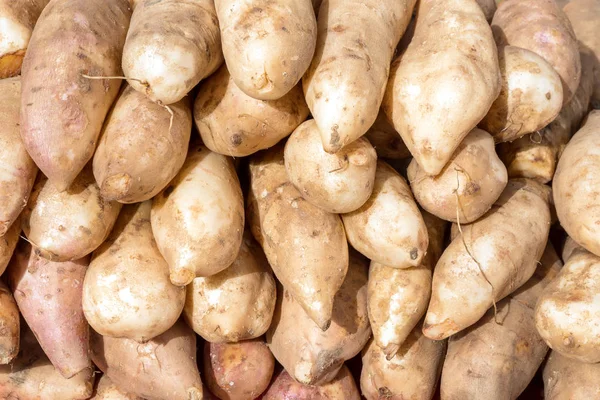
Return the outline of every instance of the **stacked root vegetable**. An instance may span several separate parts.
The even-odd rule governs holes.
[[[377,399],[514,400],[538,379],[546,399],[590,400],[600,398],[600,125],[600,81],[600,0],[574,0],[565,5],[553,0],[485,0],[137,0],[0,0],[0,231],[0,399],[22,400],[121,399],[176,400]]]

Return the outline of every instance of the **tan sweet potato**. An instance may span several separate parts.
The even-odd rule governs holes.
[[[389,360],[396,354],[401,345],[424,315],[428,305],[431,293],[432,270],[443,250],[446,226],[445,222],[424,211],[423,216],[428,231],[429,241],[427,252],[420,266],[403,269],[393,268],[373,262],[372,261],[369,269],[368,292],[368,314],[375,342],[382,348]]]
[[[384,112],[380,109],[377,117],[370,129],[366,132],[365,136],[375,149],[379,157],[391,159],[403,159],[411,156],[409,151],[398,132],[394,128],[388,120]]]
[[[387,360],[384,351],[372,340],[362,352],[362,369],[360,381],[361,390],[364,396],[369,400],[391,399],[396,400],[404,399],[425,400],[432,400],[440,374],[447,343],[447,340],[435,341],[422,335],[420,323],[411,333],[391,360]]]
[[[20,315],[19,310],[11,292],[7,286],[0,280],[0,365],[9,364],[17,355],[19,351],[20,337]]]
[[[267,258],[275,274],[286,290],[298,303],[321,329],[326,330],[331,321],[334,297],[344,280],[348,266],[348,246],[341,218],[337,215],[326,212],[304,200],[300,192],[288,181],[283,158],[283,146],[278,146],[268,151],[257,154],[250,161],[250,188],[248,196],[248,212],[252,233],[263,248]]]
[[[265,394],[263,395],[262,400],[300,399],[323,400],[359,400],[361,397],[353,377],[347,367],[344,364],[333,381],[317,386],[304,385],[296,381],[284,370],[278,374]]]
[[[108,200],[116,200],[122,203],[133,203],[145,201],[153,197],[167,186],[181,168],[185,160],[191,133],[192,121],[189,99],[185,99],[170,105],[168,110],[153,102],[143,94],[139,93],[130,86],[126,86],[106,120],[102,136],[93,159],[94,176],[104,198]]]
[[[123,50],[122,68],[129,84],[136,90],[146,95],[153,101],[163,104],[173,104],[184,98],[199,82],[217,69],[223,62],[219,25],[213,0],[163,0],[159,1],[137,1]]]
[[[600,389],[597,378],[600,373],[600,363],[592,364],[580,362],[571,358],[566,357],[555,351],[550,351],[550,355],[543,369],[544,391],[544,396],[545,400],[584,400],[600,398]]]
[[[235,84],[226,67],[222,66],[215,74],[201,84],[194,105],[194,120],[204,144],[214,152],[235,157],[243,157],[272,146],[291,133],[308,116],[309,111],[304,98],[301,86],[298,84],[282,97],[276,100],[268,101],[256,99],[247,95]]]
[[[287,174],[290,181],[308,202],[331,213],[345,213],[353,211],[362,206],[369,198],[373,190],[377,161],[377,154],[367,139],[363,138],[358,139],[334,154],[329,154],[323,149],[318,128],[315,120],[311,119],[300,125],[292,134],[285,144],[284,158]]]
[[[308,67],[313,57],[317,36],[317,25],[311,0],[281,0],[274,2],[265,0],[236,2],[231,0],[216,0],[215,5],[219,21],[223,46],[223,53],[229,70],[236,85],[249,96],[263,100],[273,100],[281,98],[297,84]]]
[[[9,229],[4,236],[0,236],[0,275],[3,274],[10,261],[18,241],[21,231],[21,227],[20,220],[18,219]]]
[[[220,273],[204,278],[195,278],[191,284],[187,285],[187,294],[183,315],[190,327],[207,341],[215,343],[234,342],[255,338],[264,334],[270,326],[276,302],[276,285],[270,268],[263,252],[248,232],[245,236],[236,259],[230,266]]]
[[[93,331],[91,333],[91,357],[100,370],[114,382],[122,390],[149,400],[203,400],[203,390],[199,372],[196,363],[196,335],[183,321],[179,320],[167,331],[143,344],[130,339],[104,337]]]
[[[82,370],[91,368],[89,353],[89,327],[82,310],[82,287],[90,257],[85,257],[76,261],[60,262],[53,262],[38,256],[27,242],[21,242],[7,271],[8,281],[20,311],[47,356],[56,369],[66,378],[71,378]]]
[[[554,0],[532,0],[525,2],[518,0],[505,0],[500,4],[492,22],[492,28],[498,48],[509,45],[529,50],[544,58],[560,76],[563,88],[563,105],[569,104],[579,84],[581,72],[581,67],[576,37],[568,18]]]
[[[68,261],[82,258],[89,254],[101,245],[110,233],[117,219],[121,209],[121,204],[103,198],[93,176],[91,165],[88,165],[73,182],[68,190],[61,192],[45,177],[40,175],[35,184],[27,205],[22,214],[22,228],[29,241],[35,248],[35,252],[43,257],[53,261]]]
[[[252,340],[231,344],[218,344],[206,342],[204,346],[204,353],[203,357],[205,382],[209,390],[222,400],[245,400],[258,398],[268,387],[272,377],[275,363],[273,356],[263,340]]]
[[[188,285],[196,276],[210,276],[218,273],[228,267],[235,259],[241,244],[244,228],[244,201],[237,174],[230,158],[212,152],[200,144],[191,148],[181,171],[170,183],[167,188],[156,196],[152,203],[151,224],[158,248],[169,265],[171,283],[180,286]]]
[[[2,126],[2,135],[0,135],[0,237],[4,236],[10,227],[15,221],[27,203],[31,191],[38,171],[37,167],[25,149],[20,134],[19,116],[21,84],[20,77],[0,80],[0,122]],[[3,2],[0,1],[0,22],[2,13]],[[0,76],[2,73],[2,58],[0,58]],[[0,42],[4,36],[0,35]]]
[[[21,327],[21,349],[17,358],[9,365],[0,366],[0,398],[14,400],[82,400],[90,398],[93,392],[94,376],[92,369],[86,369],[69,379],[63,377],[50,362],[37,342],[34,335],[24,323]]]
[[[306,385],[322,385],[333,380],[345,361],[357,355],[367,342],[371,334],[368,317],[367,302],[367,260],[354,251],[351,256],[347,275],[341,287],[335,296],[331,324],[326,331],[320,329],[287,290],[280,292],[272,324],[267,333],[267,342],[277,361],[299,382]]]
[[[419,266],[425,254],[428,244],[427,229],[407,183],[393,168],[383,161],[378,161],[372,195],[363,206],[352,212],[342,215],[348,241],[354,248],[373,261],[393,268],[405,268]]]
[[[435,267],[432,284],[432,294],[423,329],[424,334],[428,337],[437,340],[451,336],[477,322],[495,302],[499,301],[526,283],[533,274],[542,255],[548,238],[550,225],[550,212],[549,207],[550,189],[532,180],[510,180],[502,194],[491,210],[476,222],[462,227],[462,232],[457,235],[443,253]]]
[[[501,84],[497,50],[489,24],[475,0],[455,0],[449,1],[423,0],[419,2],[414,36],[407,48],[392,64],[390,75],[383,104],[384,111],[416,160],[428,175],[438,175],[461,142],[485,115],[500,92]]]
[[[18,75],[21,69],[21,65],[35,24],[44,7],[48,4],[49,0],[2,0],[0,3],[0,20],[2,20],[2,35],[0,35],[0,79]]]
[[[499,197],[506,186],[508,179],[506,168],[497,155],[492,136],[483,130],[474,128],[458,147],[453,155],[440,174],[434,177],[428,176],[414,158],[408,168],[408,178],[416,200],[424,209],[442,219],[454,222],[468,223],[476,220],[487,212]]]
[[[94,253],[83,283],[83,310],[86,318],[94,330],[104,335],[131,339],[144,342],[165,332],[177,321],[183,309],[185,298],[185,289],[172,284],[169,279],[168,265],[160,254],[153,237],[150,222],[151,201],[124,207],[110,236]]]
[[[36,24],[22,65],[21,135],[27,151],[43,173],[58,190],[63,191],[69,187],[93,155],[103,122],[112,103],[118,94],[121,81],[112,79],[91,79],[83,76],[110,76],[121,75],[121,54],[131,14],[128,0],[52,0],[47,5]]]
[[[559,113],[563,104],[563,90],[560,77],[554,69],[544,58],[533,52],[519,47],[509,46],[503,46],[498,48],[500,69],[502,76],[502,88],[500,94],[493,104],[485,117],[478,125],[492,135],[496,142],[503,142],[512,141],[526,134],[537,131],[552,121]]]
[[[600,186],[597,185],[597,178],[600,167],[600,161],[597,156],[600,133],[600,109],[590,112],[585,123],[569,142],[562,154],[557,166],[553,182],[553,193],[557,214],[561,224],[570,237],[589,251],[600,256],[600,227],[595,223],[600,217],[600,210],[596,205],[595,200],[600,191]]]
[[[458,400],[501,399],[514,400],[518,398],[533,378],[546,355],[548,348],[535,327],[534,312],[536,301],[546,286],[559,273],[562,263],[551,244],[549,244],[533,277],[517,291],[498,303],[496,316],[493,309],[488,311],[480,321],[449,339],[447,352],[443,368],[441,382],[441,397],[446,400]]]
[[[143,400],[143,399],[135,395],[127,393],[123,391],[114,384],[106,375],[102,375],[99,379],[97,385],[95,395],[89,400]]]

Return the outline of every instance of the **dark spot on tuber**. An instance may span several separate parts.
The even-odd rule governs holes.
[[[547,92],[545,96],[549,101],[551,98],[551,93],[549,92]]]
[[[410,256],[411,260],[416,260],[418,256],[418,250],[417,248],[413,248],[410,252]]]
[[[241,145],[243,140],[241,135],[237,133],[230,137],[230,141],[232,145],[236,147],[240,145]]]

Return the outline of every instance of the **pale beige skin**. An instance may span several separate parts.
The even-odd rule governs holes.
[[[262,398],[264,400],[299,399],[324,400],[361,400],[360,393],[348,368],[344,364],[335,378],[335,379],[328,383],[317,386],[304,385],[296,381],[284,370],[277,375],[269,388]]]
[[[414,158],[408,168],[408,178],[415,198],[421,207],[440,218],[453,222],[469,223],[475,221],[487,212],[497,200],[506,186],[508,179],[506,168],[496,153],[494,140],[490,134],[483,130],[474,128],[458,147],[450,160],[438,176],[428,176]]]
[[[152,228],[159,250],[169,265],[171,283],[184,287],[197,277],[207,277],[218,273],[228,267],[235,259],[241,244],[244,228],[244,201],[237,174],[230,158],[213,152],[200,144],[191,148],[187,159],[179,174],[169,184],[165,190],[160,193],[153,199],[151,216]]]
[[[501,196],[489,212],[476,222],[462,227],[462,233],[457,235],[443,253],[435,267],[432,284],[432,294],[423,329],[424,334],[431,339],[439,340],[450,336],[476,323],[494,303],[499,301],[523,285],[533,275],[546,245],[550,227],[549,188],[532,180],[510,180]]]
[[[319,129],[324,150],[329,153],[337,153],[345,146],[364,135],[375,121],[381,104],[390,70],[390,63],[399,40],[409,24],[416,1],[412,0],[360,0],[325,0],[321,3],[318,21],[317,49],[311,65],[303,79],[303,87],[307,103]],[[348,15],[353,15],[352,20],[348,19]]]
[[[307,385],[323,385],[333,380],[345,361],[355,357],[365,345],[371,335],[371,329],[369,325],[367,305],[367,271],[368,261],[358,254],[353,253],[347,275],[340,289],[335,295],[331,326],[324,332],[310,318],[298,302],[294,300],[288,291],[280,292],[273,322],[267,333],[267,344],[277,360],[298,382]]]
[[[373,192],[368,201],[358,209],[350,213],[342,215],[348,241],[353,247],[374,262],[395,268],[402,268],[415,267],[420,265],[428,246],[427,230],[420,211],[404,178],[385,162],[378,160]]]
[[[49,0],[2,0],[0,3],[0,18],[3,28],[2,34],[0,37],[0,79],[18,75],[20,71],[22,62],[35,24],[44,7],[48,4]]]
[[[544,390],[544,398],[547,400],[582,400],[595,399],[600,397],[600,385],[598,385],[598,377],[600,373],[600,364],[595,364],[583,363],[573,359],[566,357],[555,351],[551,351],[543,370]]]
[[[235,342],[259,337],[265,333],[270,326],[276,302],[276,284],[271,270],[262,250],[248,232],[244,238],[235,261],[224,271],[206,278],[196,278],[187,287],[187,294],[183,315],[190,327],[207,341],[214,343]]]
[[[377,118],[371,127],[364,136],[372,145],[375,149],[379,157],[391,159],[402,159],[412,156],[404,143],[401,137],[388,120],[384,112],[380,109]]]
[[[596,0],[573,0],[566,5],[563,10],[571,22],[572,26],[581,48],[585,48],[592,52],[594,56],[594,63],[593,67],[594,73],[594,86],[592,98],[591,100],[595,108],[600,108],[600,36],[598,33],[598,24],[600,20],[600,3]]]
[[[494,14],[497,8],[496,0],[476,0],[478,4],[482,10],[485,16],[487,21],[490,22],[492,21]]]
[[[372,261],[369,269],[368,292],[368,311],[370,323],[375,341],[379,347],[383,349],[387,359],[391,359],[426,312],[431,293],[432,270],[443,250],[446,227],[446,222],[424,211],[423,216],[428,230],[429,242],[427,252],[420,266],[405,269],[391,268]]]
[[[276,100],[288,93],[300,80],[307,69],[313,57],[317,38],[317,24],[311,0],[282,0],[274,2],[265,0],[245,0],[241,1],[223,0],[214,0],[220,26],[225,61],[235,83],[247,95],[260,100]]]
[[[91,368],[89,353],[89,326],[84,316],[81,305],[82,287],[90,257],[85,257],[76,261],[54,262],[39,257],[28,243],[22,242],[18,247],[7,271],[8,281],[20,311],[26,322],[36,336],[39,343],[53,365],[66,378],[71,378],[82,370]]]
[[[0,398],[4,399],[41,400],[80,400],[89,399],[93,394],[94,376],[92,368],[86,369],[69,379],[63,377],[60,373],[50,362],[37,342],[34,334],[22,323],[21,330],[21,346],[22,350],[12,364],[0,366]]]
[[[362,352],[362,369],[360,383],[362,394],[369,400],[379,400],[383,399],[396,400],[410,399],[415,400],[429,400],[433,398],[440,374],[447,343],[447,340],[437,341],[429,339],[423,335],[418,324],[403,344],[395,357],[388,361],[383,350],[372,340]]]
[[[0,236],[0,275],[2,275],[6,269],[10,261],[18,241],[21,230],[20,221],[18,218],[17,221],[12,225],[4,236]]]
[[[221,400],[241,400],[256,399],[266,390],[270,383],[274,368],[275,359],[263,340],[258,339],[231,344],[218,344],[205,342],[204,346],[203,361],[204,368],[203,373],[205,382],[209,390]]]
[[[100,370],[114,382],[122,390],[148,400],[203,400],[203,389],[196,361],[196,334],[180,319],[167,331],[145,343],[140,343],[131,339],[104,337],[93,331],[91,333],[91,357]]]
[[[287,174],[290,181],[300,192],[304,198],[312,204],[330,213],[348,213],[361,207],[369,198],[373,190],[377,161],[377,155],[374,148],[366,138],[360,138],[333,155],[323,150],[318,127],[315,120],[311,119],[300,125],[292,134],[285,144],[284,158]]]
[[[0,121],[2,128],[0,136],[0,237],[5,235],[9,228],[15,221],[27,203],[31,191],[38,171],[37,167],[27,152],[21,139],[20,132],[19,117],[21,82],[20,77],[0,80]],[[3,6],[0,1],[0,10]],[[0,11],[0,24],[2,19]]]
[[[554,0],[533,0],[525,2],[518,0],[506,0],[501,2],[492,22],[492,28],[498,48],[509,45],[529,50],[544,58],[560,76],[563,89],[563,106],[570,102],[579,84],[581,72],[581,66],[577,41],[572,27],[566,15]]]
[[[342,221],[338,215],[329,213],[305,201],[300,192],[288,181],[283,158],[283,146],[278,147],[251,158],[249,167],[250,173],[250,187],[247,200],[249,225],[255,238],[262,246],[269,262],[277,278],[308,315],[322,330],[326,330],[331,322],[334,297],[344,280],[348,266],[348,245]]]
[[[243,157],[272,146],[287,136],[301,123],[307,118],[309,113],[300,84],[295,86],[281,98],[274,100],[259,100],[249,96],[237,87],[224,65],[218,71],[200,85],[194,105],[194,120],[204,144],[213,151],[222,154],[235,157]]]
[[[546,286],[559,273],[562,263],[551,244],[549,244],[533,277],[519,290],[498,303],[498,312],[495,317],[493,309],[489,310],[483,318],[474,325],[449,339],[441,380],[441,398],[446,400],[517,399],[529,384],[546,355],[548,348],[546,344],[538,334],[533,317],[536,301]]]
[[[122,76],[121,55],[131,14],[127,0],[90,1],[84,0],[52,0],[44,10],[36,24],[22,65],[21,134],[26,149],[39,168],[54,186],[60,191],[66,190],[92,157],[101,131],[102,125],[111,105],[118,94],[121,81],[117,79],[90,79],[83,76]]]
[[[533,52],[522,48],[511,46],[504,46],[498,48],[500,69],[502,76],[502,86],[500,94],[478,126],[493,135],[496,142],[505,142],[512,141],[526,134],[540,130],[553,120],[561,110],[563,103],[563,90],[560,77],[554,69],[545,59]]]
[[[555,173],[556,165],[572,135],[579,129],[583,117],[587,114],[593,87],[594,76],[593,71],[593,66],[596,61],[595,56],[587,51],[580,51],[582,70],[580,84],[573,98],[567,105],[563,106],[557,117],[547,126],[540,131],[522,137],[512,142],[502,143],[497,147],[498,154],[507,167],[509,178],[516,178],[523,177],[534,179],[542,183],[547,183],[551,181]]]
[[[403,54],[395,60],[392,65],[383,105],[384,110],[413,156],[428,176],[439,174],[461,142],[485,115],[500,92],[501,84],[497,50],[490,27],[475,0],[454,0],[448,1],[424,0],[419,3],[414,37]]]
[[[540,335],[552,349],[567,357],[586,363],[595,363],[600,362],[600,325],[598,321],[600,314],[596,306],[596,294],[600,286],[600,258],[581,248],[576,248],[571,254],[557,278],[547,286],[537,303],[535,311],[535,323]]]
[[[600,256],[600,242],[598,238],[600,234],[600,227],[594,222],[600,217],[600,210],[596,205],[595,198],[600,192],[600,188],[597,184],[597,171],[600,166],[600,162],[596,156],[598,149],[598,138],[600,138],[600,109],[589,113],[585,123],[569,142],[562,154],[557,166],[553,182],[553,195],[558,217],[562,226],[573,239],[589,251]]]
[[[4,283],[0,281],[0,330],[1,334],[0,339],[0,365],[8,364],[18,355],[20,348],[20,315],[19,310],[11,292],[8,287]]]
[[[99,379],[97,384],[95,396],[90,399],[93,400],[143,400],[142,398],[135,395],[124,392],[113,383],[108,376],[102,375]]]
[[[153,102],[130,86],[126,86],[106,120],[102,136],[93,159],[94,176],[104,198],[125,203],[141,202],[152,198],[168,185],[181,168],[186,158],[192,127],[192,117],[189,99],[185,99],[168,106],[169,110]]]
[[[177,321],[183,309],[185,298],[185,289],[174,285],[170,282],[167,262],[161,256],[153,237],[150,222],[151,201],[124,207],[112,233],[104,243],[95,251],[84,280],[82,301],[84,314],[92,328],[102,335],[124,338],[145,342],[163,333]]]
[[[114,201],[108,201],[101,196],[100,190],[93,177],[91,165],[88,165],[75,180],[67,191],[60,192],[46,177],[40,175],[33,189],[27,205],[22,214],[21,225],[28,240],[35,248],[36,253],[52,261],[67,261],[79,259],[89,254],[101,245],[110,233],[117,219],[122,205]]]
[[[136,90],[146,95],[152,101],[166,105],[176,103],[185,97],[201,80],[215,71],[223,62],[219,25],[213,0],[165,0],[161,1],[143,0],[135,1],[135,8],[131,20],[131,24],[123,50],[122,69],[129,84]]]

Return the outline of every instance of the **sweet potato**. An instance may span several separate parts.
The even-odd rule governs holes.
[[[597,173],[600,169],[600,161],[596,155],[598,150],[598,138],[600,138],[600,109],[590,112],[585,123],[569,142],[562,154],[561,158],[558,163],[553,181],[553,193],[557,214],[561,224],[570,237],[589,251],[600,256],[600,227],[596,222],[600,217],[600,210],[596,205],[595,199],[600,192],[600,188],[597,184]]]
[[[17,220],[9,229],[4,236],[0,236],[0,276],[4,272],[10,261],[18,241],[21,232],[20,221],[18,218]]]
[[[448,1],[424,0],[419,3],[414,37],[405,51],[392,64],[383,105],[384,111],[402,137],[410,152],[428,175],[438,175],[461,142],[485,115],[500,92],[501,84],[497,50],[489,24],[475,0],[454,0]]]
[[[21,82],[20,77],[0,80],[0,122],[2,126],[2,135],[0,135],[0,171],[0,237],[4,236],[15,221],[27,203],[31,191],[38,171],[37,167],[27,152],[20,137],[19,113],[20,103]],[[2,24],[1,10],[4,4],[0,1],[0,24]],[[2,61],[0,57],[0,75]],[[4,35],[0,35],[1,42]]]
[[[345,213],[353,211],[362,206],[370,198],[373,188],[377,159],[377,154],[367,139],[363,138],[358,139],[334,154],[329,154],[323,150],[318,127],[314,119],[305,122],[297,128],[286,142],[284,154],[284,158],[287,174],[290,181],[308,202],[331,213]]]
[[[348,266],[348,246],[341,218],[337,215],[326,212],[304,200],[300,192],[288,181],[284,163],[282,146],[277,146],[270,150],[256,155],[250,161],[250,188],[248,196],[248,211],[251,229],[254,236],[261,245],[276,276],[291,296],[298,302],[308,315],[322,330],[326,330],[331,321],[334,297],[344,280]]]
[[[80,259],[89,254],[101,245],[108,236],[114,225],[121,209],[121,204],[102,198],[99,188],[94,179],[91,166],[89,164],[73,182],[68,190],[61,192],[44,176],[39,177],[33,189],[27,205],[22,214],[22,228],[29,241],[34,247],[36,253],[49,260],[56,261],[68,261]]]
[[[64,378],[52,365],[37,342],[34,335],[25,324],[21,324],[21,349],[18,356],[10,365],[0,366],[0,398],[4,399],[27,400],[82,400],[90,398],[93,392],[94,376],[92,369],[86,369],[69,379]]]
[[[511,46],[504,46],[498,48],[500,69],[502,76],[502,88],[499,96],[494,102],[479,126],[493,135],[496,142],[503,142],[512,141],[526,134],[537,131],[555,119],[563,106],[563,90],[560,76],[546,60],[534,52],[522,48]]]
[[[21,135],[27,151],[43,173],[60,192],[69,187],[93,155],[103,122],[119,90],[120,81],[112,79],[94,79],[83,76],[109,76],[121,75],[121,54],[131,14],[128,0],[51,0],[41,14],[33,32],[22,66]]]
[[[345,146],[365,134],[374,123],[381,105],[389,73],[389,67],[396,47],[410,21],[416,0],[395,1],[391,0],[380,1],[372,0],[362,1],[324,0],[321,5],[318,20],[318,35],[315,56],[303,79],[303,87],[306,100],[320,132],[324,150],[329,153],[335,153]],[[353,15],[352,21],[347,19],[348,15]]]
[[[82,310],[82,287],[86,271],[90,260],[89,256],[76,261],[62,262],[53,262],[45,259],[36,254],[28,243],[21,241],[7,271],[8,281],[20,311],[47,356],[56,369],[67,379],[92,366],[89,355],[89,327]]]
[[[447,352],[443,368],[441,382],[441,395],[444,400],[495,399],[514,400],[518,398],[533,378],[546,355],[548,348],[537,332],[533,316],[536,302],[545,287],[559,273],[562,263],[551,244],[549,244],[533,277],[517,291],[497,304],[497,315],[490,309],[480,321],[449,339]]]
[[[272,146],[288,135],[303,121],[307,118],[309,111],[299,84],[294,87],[282,97],[276,100],[269,101],[259,100],[245,94],[233,81],[226,67],[222,66],[215,74],[201,84],[194,105],[194,120],[204,144],[210,149],[218,153],[235,157],[243,157]]]
[[[171,283],[180,286],[188,285],[196,276],[207,277],[218,273],[228,267],[235,260],[242,241],[244,226],[244,201],[237,174],[230,158],[213,152],[201,145],[194,145],[191,149],[182,169],[168,187],[153,199],[151,217],[152,229],[159,250],[169,265]]]
[[[274,370],[274,358],[263,340],[251,340],[232,344],[218,344],[206,342],[204,346],[203,364],[205,381],[209,390],[222,400],[245,400],[258,398],[268,387]]]
[[[187,286],[187,293],[183,316],[190,327],[207,341],[215,343],[234,342],[255,338],[264,334],[271,323],[276,301],[276,285],[270,268],[263,252],[248,233],[244,238],[235,261],[223,271],[210,277],[194,279],[192,283]]]
[[[362,207],[342,216],[349,244],[373,261],[393,268],[405,268],[419,266],[425,254],[428,244],[427,229],[407,183],[393,168],[383,161],[378,161],[372,195]]]
[[[500,4],[492,22],[492,28],[497,45],[501,48],[506,45],[514,46],[529,50],[544,58],[560,76],[563,89],[563,105],[569,104],[579,84],[581,72],[581,66],[576,37],[568,18],[554,0],[532,0],[525,2],[518,0],[505,0]]]
[[[44,7],[48,4],[49,0],[2,0],[0,3],[0,19],[2,22],[2,34],[0,37],[0,79],[18,75],[21,69],[21,65],[35,24]]]
[[[297,84],[308,67],[313,57],[317,38],[317,25],[311,0],[282,0],[275,2],[262,0],[237,2],[230,0],[216,0],[215,5],[219,21],[223,46],[223,52],[227,66],[236,85],[249,96],[262,100],[273,100],[281,98]]]
[[[362,369],[360,381],[361,390],[367,400],[398,399],[432,400],[440,374],[447,343],[447,340],[435,341],[422,335],[420,323],[411,333],[407,339],[401,346],[397,353],[391,360],[387,360],[384,351],[372,340],[363,351],[362,358]]]
[[[0,280],[0,364],[9,364],[17,355],[19,351],[20,337],[20,313],[14,298],[9,288]]]
[[[96,391],[95,395],[90,400],[143,400],[143,399],[135,395],[124,392],[113,383],[106,375],[102,375],[99,379],[97,384]]]
[[[401,137],[388,120],[384,112],[380,109],[378,116],[373,124],[366,133],[365,136],[375,149],[379,157],[391,159],[402,159],[412,156],[404,143]]]
[[[543,369],[544,391],[544,396],[545,400],[582,400],[595,399],[600,396],[600,389],[597,378],[600,373],[600,364],[592,364],[580,362],[571,358],[566,357],[555,351],[551,351],[547,361]]]
[[[423,329],[424,334],[431,339],[439,340],[450,336],[477,322],[495,302],[499,301],[526,283],[533,274],[542,255],[548,238],[550,225],[550,214],[549,207],[550,189],[532,180],[510,180],[502,194],[491,210],[475,223],[462,227],[462,232],[457,235],[443,253],[435,267],[432,284],[432,294]]]
[[[130,86],[126,86],[116,102],[106,121],[101,139],[93,159],[94,176],[104,198],[108,200],[117,200],[122,203],[135,203],[150,199],[167,186],[181,168],[186,158],[192,127],[192,120],[189,100],[185,99],[170,105],[168,110],[153,102]]]
[[[104,337],[93,331],[91,333],[91,357],[100,370],[116,384],[122,390],[149,400],[201,400],[203,391],[202,384],[196,362],[196,337],[194,333],[183,321],[179,320],[170,329],[145,343],[140,343],[131,339]]]
[[[475,127],[458,147],[452,157],[438,176],[428,176],[414,158],[408,168],[408,178],[416,200],[424,209],[442,219],[454,222],[468,223],[476,220],[488,211],[499,197],[506,186],[508,179],[506,168],[496,153],[493,137],[484,131]]]
[[[334,379],[344,362],[357,355],[367,342],[371,334],[368,317],[367,302],[367,260],[353,251],[346,277],[334,300],[331,326],[324,332],[311,319],[296,300],[286,290],[279,294],[273,322],[267,333],[267,342],[277,361],[299,382],[306,385],[322,385]]]
[[[333,381],[322,385],[316,386],[303,385],[295,380],[284,370],[279,373],[261,400],[301,399],[322,400],[359,400],[361,397],[353,377],[347,367],[344,364]]]
[[[428,230],[429,246],[420,266],[405,269],[391,268],[372,261],[369,269],[368,292],[368,314],[375,342],[382,348],[389,360],[396,354],[401,345],[424,315],[431,295],[431,288],[432,270],[443,250],[446,223],[431,214],[424,212],[423,217]]]
[[[136,90],[146,95],[153,101],[162,104],[173,104],[184,98],[201,80],[215,71],[223,62],[219,25],[213,0],[163,0],[159,1],[137,1],[123,50],[122,68],[129,84]]]
[[[183,308],[185,299],[185,289],[172,284],[169,279],[168,265],[159,252],[153,237],[150,222],[151,201],[125,206],[110,236],[94,253],[83,283],[83,310],[86,318],[94,330],[104,335],[131,339],[144,342],[163,333],[177,321]]]

